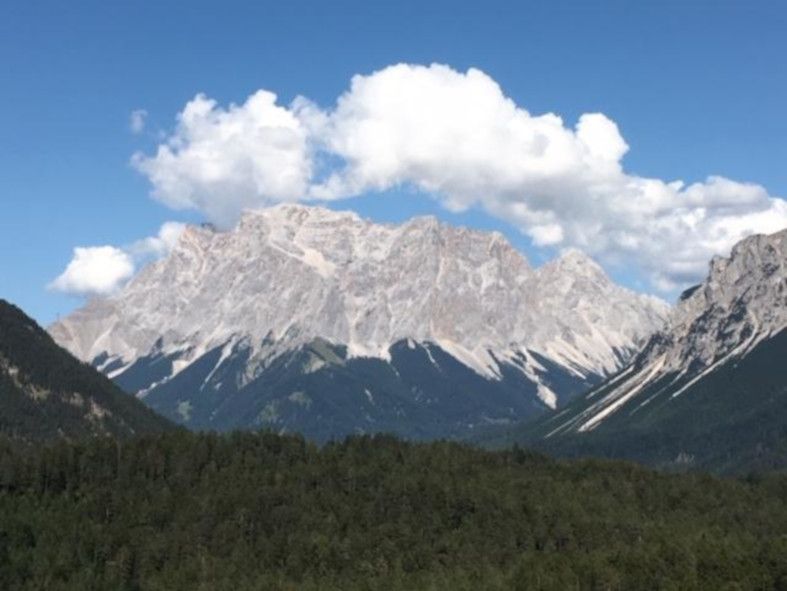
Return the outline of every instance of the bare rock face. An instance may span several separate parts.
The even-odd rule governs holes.
[[[675,309],[668,327],[664,332],[670,337],[663,339],[660,347],[651,353],[652,358],[662,353],[665,357],[665,369],[679,369],[686,365],[686,360],[696,367],[706,368],[732,355],[743,355],[763,340],[775,335],[787,326],[787,229],[772,235],[756,235],[743,240],[734,247],[729,258],[715,257],[710,264],[709,274],[705,282],[686,297]]]
[[[591,392],[575,405],[575,409],[552,421],[550,436],[564,433],[592,431],[611,421],[624,430],[628,416],[633,423],[658,411],[666,416],[666,410],[677,400],[691,396],[691,392],[703,390],[702,384],[712,376],[728,375],[738,383],[716,386],[717,399],[722,401],[730,388],[735,389],[741,408],[747,407],[743,397],[749,383],[768,383],[759,387],[764,391],[775,391],[787,384],[787,372],[781,367],[772,367],[766,376],[735,377],[734,367],[757,350],[770,351],[783,341],[787,327],[787,229],[771,235],[754,235],[736,244],[728,258],[716,257],[711,261],[708,276],[703,283],[685,292],[671,313],[665,327],[650,338],[643,350],[619,376]]]
[[[212,369],[201,383],[188,382],[193,391],[168,395],[193,406],[201,391],[210,391],[217,402],[230,383],[233,392],[255,387],[260,397],[280,387],[282,396],[291,396],[291,382],[262,391],[258,381],[276,364],[321,342],[334,349],[345,369],[354,362],[373,360],[396,367],[396,356],[408,348],[426,354],[437,349],[480,381],[466,395],[494,399],[496,390],[513,379],[522,381],[520,397],[529,407],[555,407],[561,399],[621,367],[648,335],[660,328],[670,308],[658,299],[633,293],[612,283],[593,261],[576,250],[536,270],[501,235],[448,226],[430,217],[416,218],[402,225],[375,224],[352,213],[289,204],[246,213],[233,231],[219,232],[207,227],[188,227],[170,256],[144,268],[122,291],[108,298],[97,299],[49,328],[53,337],[78,357],[98,367],[146,399],[215,352]],[[468,423],[514,419],[527,412],[508,401],[491,416],[461,419]],[[402,388],[429,398],[430,392],[410,376],[399,376]],[[300,375],[337,366],[311,357]],[[219,384],[210,381],[231,365],[234,371]],[[379,417],[373,419],[351,430],[374,430]],[[194,412],[174,416],[187,424],[196,420]],[[304,397],[298,394],[292,404],[305,413]],[[362,391],[380,387],[367,379]],[[233,415],[238,426],[246,426],[246,418]],[[432,371],[446,372],[431,360]],[[278,428],[298,428],[296,422]]]

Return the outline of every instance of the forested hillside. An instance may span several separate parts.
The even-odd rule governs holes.
[[[42,328],[15,306],[0,298],[0,434],[16,439],[31,441],[59,438],[71,439],[93,435],[131,436],[135,434],[156,432],[174,427],[171,423],[153,412],[132,396],[125,393],[107,378],[86,364],[82,363],[56,344]]]
[[[664,475],[631,464],[596,461],[560,462],[519,450],[493,453],[451,443],[410,444],[387,436],[353,438],[319,448],[297,437],[242,433],[221,436],[180,432],[122,441],[105,438],[36,448],[2,443],[0,451],[0,589],[142,589],[146,590],[371,589],[787,589],[787,480],[779,476],[760,481],[719,480],[702,474]]]

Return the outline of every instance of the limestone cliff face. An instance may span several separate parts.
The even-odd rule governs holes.
[[[168,360],[147,379],[134,380],[134,389],[144,394],[171,380],[209,352],[219,349],[214,369],[232,362],[237,369],[237,352],[243,350],[243,366],[231,380],[240,388],[260,377],[278,359],[319,341],[341,348],[346,359],[378,359],[388,363],[396,343],[436,347],[487,382],[502,381],[512,370],[534,385],[538,401],[553,408],[565,391],[548,377],[553,367],[577,380],[599,378],[620,368],[648,336],[661,327],[670,308],[658,299],[637,294],[614,284],[592,260],[576,250],[536,270],[498,233],[487,233],[443,224],[431,217],[417,218],[400,225],[375,224],[352,213],[291,204],[247,212],[234,230],[222,233],[206,227],[188,227],[169,256],[146,267],[118,294],[92,302],[50,327],[52,337],[77,356],[119,379],[143,358]]]
[[[621,375],[587,395],[587,404],[574,406],[578,411],[564,415],[552,433],[594,430],[614,415],[637,413],[638,418],[648,414],[651,400],[670,401],[689,392],[715,371],[746,358],[748,354],[787,330],[787,229],[771,235],[757,235],[744,239],[733,248],[729,258],[717,257],[711,261],[708,277],[702,284],[687,291],[673,310],[665,327],[652,336],[642,350]],[[772,373],[787,376],[784,368],[774,367]]]

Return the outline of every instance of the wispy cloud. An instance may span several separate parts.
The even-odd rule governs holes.
[[[148,114],[147,110],[141,109],[136,109],[131,112],[129,119],[129,129],[134,134],[139,134],[144,131]]]

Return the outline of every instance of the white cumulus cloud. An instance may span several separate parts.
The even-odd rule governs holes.
[[[49,284],[49,288],[58,291],[83,296],[111,294],[124,285],[134,274],[139,262],[165,256],[174,248],[186,225],[178,222],[165,222],[156,235],[139,240],[124,248],[109,245],[86,247],[74,247],[72,258],[62,273]]]
[[[95,247],[76,247],[73,252],[73,257],[63,272],[50,284],[50,288],[58,291],[82,295],[96,294],[105,295],[114,291],[134,274],[134,264],[130,255],[118,248],[111,246],[97,246]]]
[[[307,193],[311,172],[307,130],[293,111],[276,104],[276,95],[260,89],[243,104],[220,108],[214,100],[199,94],[188,103],[178,117],[177,128],[164,144],[160,145],[154,157],[138,153],[132,159],[132,164],[150,179],[154,187],[153,196],[174,209],[197,209],[219,224],[230,225],[242,209],[269,204],[279,201],[300,199]]]
[[[354,76],[349,91],[339,98],[337,105],[318,132],[327,150],[341,157],[346,165],[313,190],[315,195],[329,197],[353,195],[371,189],[381,190],[403,183],[410,183],[441,198],[452,209],[461,209],[496,198],[512,199],[525,203],[529,194],[538,199],[544,184],[551,189],[569,189],[592,180],[599,182],[620,171],[618,161],[627,148],[614,123],[601,114],[582,115],[576,132],[565,127],[561,118],[553,114],[533,116],[504,95],[498,84],[483,72],[474,69],[461,73],[441,65],[423,66],[397,65],[368,76]]]
[[[772,232],[787,225],[787,202],[772,196],[761,186],[714,176],[693,184],[637,176],[625,172],[622,161],[629,148],[616,123],[602,113],[586,113],[572,126],[553,113],[533,115],[506,95],[496,81],[480,70],[457,71],[447,66],[398,64],[367,75],[356,75],[334,106],[325,109],[300,96],[288,106],[277,105],[275,94],[261,89],[243,103],[225,108],[199,94],[179,114],[177,128],[152,156],[136,154],[132,163],[152,181],[154,197],[174,208],[195,208],[220,225],[230,225],[244,208],[266,205],[277,201],[339,199],[407,184],[429,194],[451,211],[477,207],[512,224],[540,246],[580,248],[605,263],[630,266],[660,288],[671,289],[702,278],[712,254],[724,254],[738,240],[753,232]]]

